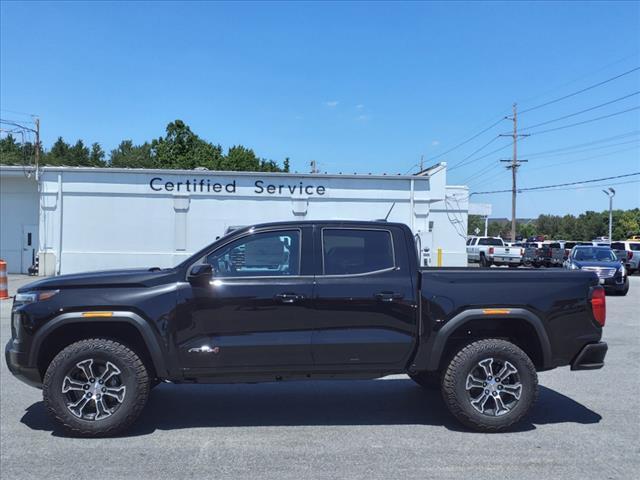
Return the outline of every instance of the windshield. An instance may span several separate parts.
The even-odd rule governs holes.
[[[610,249],[606,248],[599,248],[595,247],[593,248],[578,248],[574,251],[573,258],[578,261],[589,261],[612,262],[617,261],[617,257],[615,255]]]

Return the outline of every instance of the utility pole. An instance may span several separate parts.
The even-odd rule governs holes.
[[[38,181],[39,173],[40,151],[40,121],[39,117],[35,117],[35,177]]]
[[[421,155],[420,164],[420,173],[423,172],[424,168],[424,155]]]
[[[609,187],[608,190],[602,190],[609,198],[609,220],[608,239],[610,245],[612,241],[612,216],[613,198],[615,195],[615,189]]]
[[[511,234],[511,241],[516,242],[516,207],[517,185],[517,170],[522,162],[526,162],[529,160],[518,160],[517,153],[517,141],[519,137],[525,137],[530,135],[524,134],[518,134],[517,127],[517,104],[513,103],[513,117],[504,117],[513,121],[513,134],[503,134],[499,136],[505,136],[512,137],[513,141],[513,155],[511,160],[501,160],[501,162],[511,162],[506,168],[513,170],[512,171],[512,211]]]

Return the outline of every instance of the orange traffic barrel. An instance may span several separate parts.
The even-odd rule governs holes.
[[[8,291],[7,265],[5,261],[0,260],[0,299],[5,299],[9,298]]]

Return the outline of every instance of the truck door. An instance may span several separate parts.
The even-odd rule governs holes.
[[[312,366],[311,347],[312,321],[309,314],[312,305],[313,275],[305,275],[305,270],[313,267],[306,265],[302,251],[304,243],[312,244],[312,227],[298,228],[287,227],[279,229],[264,229],[246,234],[221,246],[202,259],[213,266],[214,276],[210,284],[201,286],[186,285],[181,291],[178,306],[178,330],[176,334],[176,344],[181,365],[196,374],[205,374],[208,369],[218,373],[244,371],[273,371],[286,366]]]
[[[315,328],[312,339],[312,353],[317,370],[343,368],[366,370],[377,369],[401,370],[405,367],[415,344],[417,308],[412,274],[417,266],[410,270],[406,239],[400,228],[329,227],[317,226],[316,231],[316,251],[321,251],[314,295],[314,310]]]

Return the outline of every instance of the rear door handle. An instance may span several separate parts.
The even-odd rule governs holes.
[[[381,301],[386,302],[392,302],[396,300],[403,299],[404,295],[400,293],[385,291],[383,291],[375,294],[375,298]]]
[[[304,295],[298,295],[294,293],[283,293],[275,295],[275,299],[282,303],[289,304],[295,303],[304,299]]]

